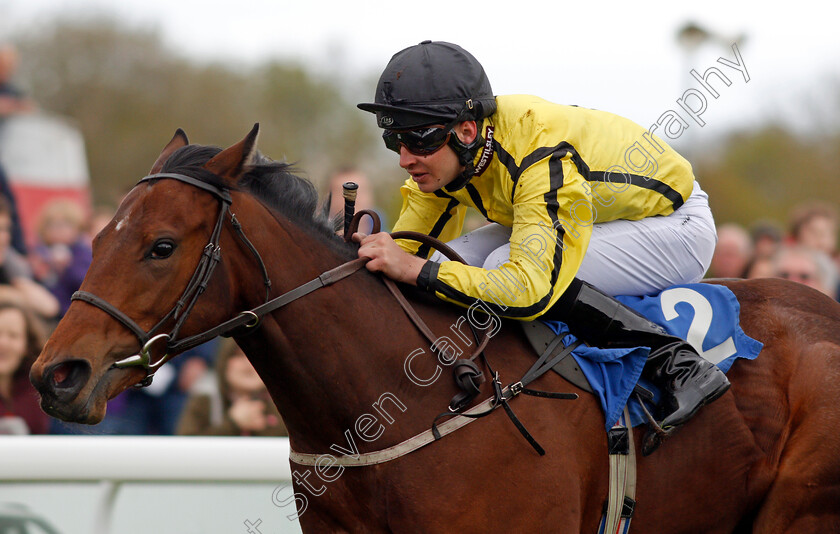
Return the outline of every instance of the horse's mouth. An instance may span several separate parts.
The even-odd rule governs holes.
[[[107,400],[111,397],[116,395],[120,391],[111,392],[115,382],[119,381],[120,375],[126,374],[115,368],[109,368],[96,382],[89,394],[84,395],[84,390],[72,398],[66,398],[63,394],[63,388],[56,387],[41,392],[41,409],[51,416],[66,422],[79,423],[93,425],[100,423],[105,417],[107,406]],[[68,380],[63,369],[59,368],[58,377],[63,381],[56,381],[59,386]]]
[[[42,396],[41,401],[41,407],[44,412],[53,417],[61,420],[67,422],[89,424],[93,425],[99,423],[104,417],[104,411],[100,417],[93,417],[87,403],[81,404],[67,404],[50,397]]]

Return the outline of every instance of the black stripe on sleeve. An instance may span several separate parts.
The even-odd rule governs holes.
[[[552,222],[557,234],[555,241],[555,245],[553,263],[553,269],[551,275],[550,286],[552,292],[559,275],[562,262],[563,245],[562,244],[565,233],[565,231],[558,219],[559,205],[557,198],[558,192],[564,185],[563,164],[563,158],[570,151],[566,150],[561,150],[551,155],[549,162],[549,173],[550,183],[549,190],[545,193],[544,198],[546,202],[547,213]],[[575,154],[574,149],[570,150]]]

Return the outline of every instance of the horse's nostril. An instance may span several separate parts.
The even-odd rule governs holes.
[[[53,375],[54,386],[61,387],[62,383],[66,380],[70,373],[70,363],[64,362],[55,367],[53,371]]]
[[[91,373],[91,368],[87,361],[81,360],[66,360],[55,365],[47,371],[47,377],[48,384],[57,397],[65,397],[69,399],[76,396],[88,379]]]

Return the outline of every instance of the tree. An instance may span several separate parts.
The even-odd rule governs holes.
[[[811,199],[819,199],[830,202],[840,202],[840,189],[836,185],[840,176],[840,160],[836,135],[797,135],[781,124],[769,124],[757,129],[732,133],[721,149],[705,154],[697,163],[697,175],[710,197],[710,202],[718,222],[736,222],[746,225],[758,219],[773,219],[782,224],[786,223],[789,211],[796,204]]]
[[[227,64],[201,64],[182,56],[164,45],[159,32],[130,27],[110,18],[58,19],[44,29],[21,36],[19,43],[24,60],[21,72],[41,108],[75,119],[86,140],[95,203],[109,203],[126,192],[148,169],[177,127],[183,128],[194,142],[226,146],[239,140],[256,121],[261,123],[260,150],[270,157],[298,162],[316,183],[333,168],[374,160],[379,148],[374,124],[343,97],[342,87],[317,77],[300,65],[272,62],[248,68]]]

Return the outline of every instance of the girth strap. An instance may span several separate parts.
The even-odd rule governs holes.
[[[636,455],[629,409],[626,404],[623,413],[619,420],[608,433],[609,471],[609,488],[603,516],[597,534],[627,534],[635,510],[636,500]]]
[[[520,393],[532,396],[555,399],[566,399],[571,400],[579,398],[576,394],[549,392],[531,389],[526,386],[550,370],[559,362],[570,355],[574,349],[581,344],[579,340],[567,346],[563,346],[561,337],[557,336],[549,345],[539,358],[525,374],[520,381],[510,385],[508,389],[509,395],[502,398],[502,405],[506,413],[516,427],[538,454],[544,455],[545,451],[527,430],[515,414],[509,404],[509,399]]]

